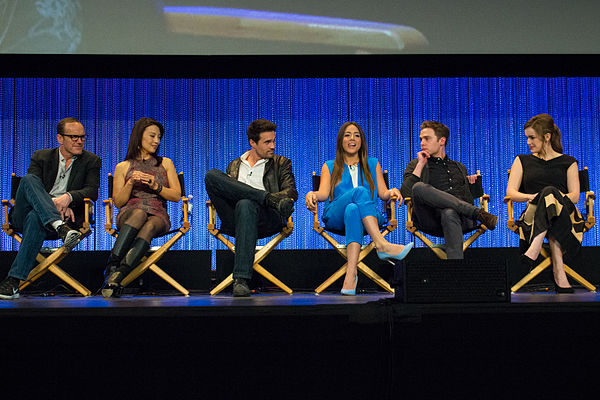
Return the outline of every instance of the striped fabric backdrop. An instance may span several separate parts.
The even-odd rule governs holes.
[[[209,168],[225,169],[228,162],[248,149],[245,130],[249,122],[257,118],[267,118],[278,124],[276,152],[291,158],[300,196],[294,215],[295,232],[279,246],[284,249],[328,248],[312,229],[312,217],[304,206],[304,196],[311,188],[311,174],[335,154],[335,139],[339,126],[348,119],[358,122],[366,131],[370,155],[378,158],[383,168],[389,170],[391,185],[400,187],[405,166],[419,149],[418,126],[425,119],[439,120],[450,127],[449,156],[466,164],[469,171],[481,170],[485,192],[491,196],[491,212],[500,215],[500,227],[476,241],[475,247],[517,246],[517,237],[506,228],[507,210],[502,201],[507,181],[507,171],[516,155],[528,152],[521,126],[532,116],[543,111],[553,115],[562,132],[565,152],[577,158],[581,167],[589,166],[592,190],[600,190],[599,160],[600,78],[418,78],[196,79],[116,79],[0,78],[0,198],[10,197],[10,173],[25,174],[33,150],[57,146],[55,125],[62,117],[73,116],[81,120],[87,132],[86,148],[102,157],[103,162],[99,200],[96,204],[96,227],[94,233],[79,246],[79,250],[109,250],[114,240],[104,232],[105,215],[101,200],[107,197],[106,176],[124,156],[130,131],[136,119],[148,115],[162,122],[167,129],[159,150],[162,155],[172,158],[177,169],[185,173],[187,194],[193,196],[193,229],[176,245],[177,249],[224,249],[207,233],[206,196],[203,179]],[[398,211],[399,228],[389,236],[393,242],[405,243],[411,239],[405,228],[405,209]],[[600,229],[595,228],[585,236],[584,246],[599,245]],[[19,245],[3,234],[0,238],[0,250],[16,250]],[[174,226],[181,220],[179,205],[171,204],[169,209]]]

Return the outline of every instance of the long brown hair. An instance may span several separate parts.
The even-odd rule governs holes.
[[[128,147],[125,160],[137,159],[141,153],[141,146],[143,133],[146,128],[153,125],[159,128],[161,140],[164,135],[164,128],[162,124],[152,118],[144,117],[136,121],[130,135]],[[155,158],[157,167],[162,164],[162,157],[158,156],[159,147],[157,147],[156,152],[150,155]]]
[[[345,131],[347,127],[353,125],[358,129],[361,140],[361,146],[358,153],[359,155],[359,164],[360,168],[363,173],[361,176],[361,186],[363,183],[363,175],[369,184],[372,197],[374,195],[375,185],[371,175],[367,160],[368,156],[366,137],[360,125],[355,122],[350,121],[343,124],[338,131],[336,142],[336,156],[334,162],[333,170],[331,176],[330,200],[333,200],[333,196],[334,188],[341,179],[344,169],[344,159],[343,140]]]
[[[544,141],[544,135],[549,132],[551,136],[550,141],[551,146],[553,150],[559,153],[563,153],[563,147],[561,141],[561,134],[560,129],[556,126],[552,117],[549,114],[543,113],[535,116],[528,120],[524,125],[524,129],[531,128],[533,129],[541,140]]]

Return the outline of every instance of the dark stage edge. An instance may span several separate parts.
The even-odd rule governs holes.
[[[24,296],[16,301],[0,301],[0,352],[11,368],[3,368],[3,382],[18,382],[14,387],[22,394],[24,379],[35,379],[36,385],[26,389],[29,395],[38,392],[46,398],[56,398],[72,392],[74,383],[92,398],[214,398],[357,399],[435,398],[452,399],[532,398],[577,398],[578,389],[595,382],[598,368],[597,333],[600,327],[600,294],[578,289],[575,294],[533,293],[513,294],[511,303],[429,304],[405,304],[394,301],[392,295],[381,293],[344,297],[336,293],[261,294],[248,299],[235,299],[228,295],[156,296],[132,296],[106,300],[100,297],[46,297]]]

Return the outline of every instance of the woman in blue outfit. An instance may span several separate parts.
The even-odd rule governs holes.
[[[327,201],[321,218],[327,229],[345,232],[348,261],[346,275],[341,293],[354,296],[357,283],[357,273],[358,259],[365,230],[376,244],[378,257],[387,260],[402,260],[413,246],[412,242],[405,246],[388,243],[380,232],[379,227],[387,222],[376,206],[376,196],[385,201],[395,198],[400,201],[401,195],[397,188],[387,189],[383,176],[382,169],[377,159],[367,156],[367,148],[365,135],[361,127],[356,122],[346,122],[339,130],[336,142],[336,159],[325,162],[322,167],[319,190],[308,192],[306,196],[306,207],[315,214],[317,202]]]

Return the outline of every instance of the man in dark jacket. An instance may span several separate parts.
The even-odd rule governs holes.
[[[476,175],[467,175],[466,167],[461,163],[449,159],[445,152],[445,148],[449,138],[449,128],[443,124],[435,121],[424,121],[420,127],[421,151],[417,153],[417,158],[410,161],[405,171],[403,183],[400,190],[403,197],[411,197],[413,201],[413,219],[416,226],[425,233],[444,237],[448,259],[463,259],[462,238],[464,233],[473,229],[476,225],[476,219],[491,230],[495,229],[498,218],[482,209],[475,207],[473,199],[469,189],[469,183],[475,183]]]
[[[251,149],[229,163],[226,173],[215,169],[210,170],[205,177],[206,190],[221,220],[220,232],[235,236],[235,258],[233,272],[234,281],[232,294],[236,297],[245,297],[250,295],[248,282],[251,278],[257,238],[270,236],[280,231],[293,211],[293,205],[298,197],[290,159],[274,154],[276,124],[264,119],[252,121],[247,130],[247,136]]]
[[[57,139],[60,145],[58,148],[38,150],[33,155],[26,175],[21,180],[15,198],[15,204],[10,213],[10,223],[23,237],[19,250],[6,279],[0,283],[0,299],[12,299],[20,297],[18,289],[21,280],[27,279],[29,272],[33,269],[37,255],[46,239],[60,238],[67,252],[79,243],[81,234],[77,229],[82,226],[84,219],[84,198],[97,199],[100,177],[101,159],[94,154],[83,150],[85,139],[84,127],[76,118],[65,118],[57,124]]]

